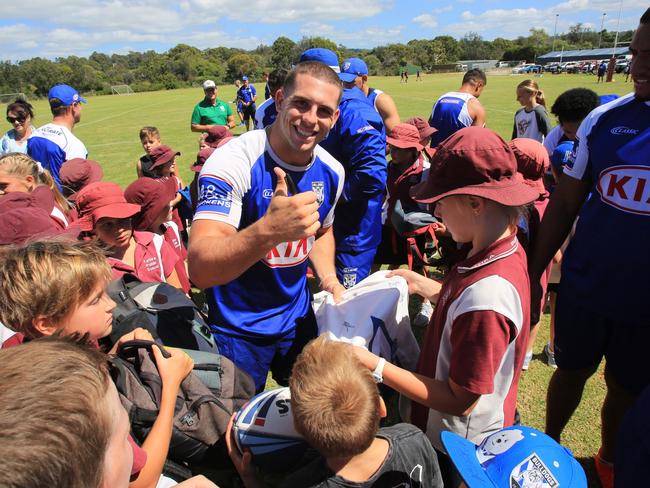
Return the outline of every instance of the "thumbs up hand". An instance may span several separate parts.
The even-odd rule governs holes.
[[[276,186],[267,211],[263,218],[265,231],[275,243],[294,241],[314,235],[320,227],[317,197],[315,193],[311,191],[290,195],[290,190],[287,185],[286,174],[281,168],[275,166],[274,171],[277,177]]]

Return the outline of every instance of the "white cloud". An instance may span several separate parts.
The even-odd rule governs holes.
[[[412,21],[416,23],[425,28],[434,28],[438,26],[438,22],[435,16],[431,14],[422,14],[418,16],[413,18]]]
[[[317,22],[311,22],[306,24],[301,28],[300,32],[307,36],[317,36],[326,37],[338,44],[360,48],[367,48],[387,43],[389,39],[397,39],[401,34],[403,26],[397,26],[390,29],[386,29],[382,27],[369,27],[357,30],[348,31],[337,28],[334,25]]]

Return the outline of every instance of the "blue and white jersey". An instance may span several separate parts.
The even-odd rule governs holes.
[[[269,98],[262,103],[257,109],[255,116],[255,129],[262,129],[272,124],[275,120],[277,116],[277,111],[274,98]]]
[[[377,104],[376,106],[376,101],[379,95],[380,95],[385,92],[381,90],[373,88],[370,88],[367,97],[371,104],[372,104],[376,111],[378,111]]]
[[[468,93],[460,92],[448,92],[439,98],[433,107],[429,122],[431,126],[437,129],[437,132],[432,135],[431,143],[431,147],[435,147],[452,134],[465,127],[469,127],[473,124],[473,120],[468,111],[468,102],[476,97]]]
[[[592,184],[592,194],[580,211],[575,233],[563,259],[562,281],[575,290],[576,299],[592,303],[607,315],[617,318],[631,316],[638,320],[650,320],[650,310],[647,306],[648,280],[650,272],[650,103],[635,99],[632,93],[597,108],[586,117],[579,128],[573,155],[573,164],[565,168],[564,174]]]
[[[239,89],[237,93],[237,98],[241,100],[241,101],[245,103],[252,102],[253,98],[256,94],[256,90],[253,85],[249,84],[248,87],[242,85]],[[251,106],[255,105],[254,102]]]
[[[384,124],[380,115],[375,111],[362,91],[355,87],[351,89],[344,89],[341,102],[339,106],[340,112],[339,118],[327,137],[321,144],[328,151],[345,167],[345,185],[341,201],[337,207],[334,228],[337,251],[350,251],[357,252],[370,250],[377,247],[381,240],[381,212],[387,177],[386,144]]]
[[[299,192],[314,191],[318,196],[320,221],[323,229],[332,225],[335,205],[343,189],[344,171],[340,163],[317,145],[312,162],[306,167],[293,166],[282,161],[273,151],[263,130],[254,130],[246,133],[218,149],[208,158],[201,171],[198,183],[198,203],[194,220],[216,220],[242,230],[258,220],[267,212],[277,181],[273,168],[279,166],[290,176]],[[310,307],[310,297],[306,277],[309,255],[315,240],[314,236],[297,241],[281,243],[269,251],[266,256],[229,283],[206,290],[209,308],[209,322],[214,331],[245,336],[277,336],[289,332],[295,323],[295,319],[304,316]]]

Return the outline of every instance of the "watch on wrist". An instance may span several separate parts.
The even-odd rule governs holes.
[[[376,383],[382,383],[383,381],[383,372],[386,361],[383,357],[379,359],[379,361],[376,367],[372,373],[374,379]]]

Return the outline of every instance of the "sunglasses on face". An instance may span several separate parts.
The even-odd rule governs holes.
[[[22,116],[16,117],[7,116],[6,119],[8,122],[12,124],[16,122],[21,123],[21,124],[25,122],[26,118],[27,117]]]

